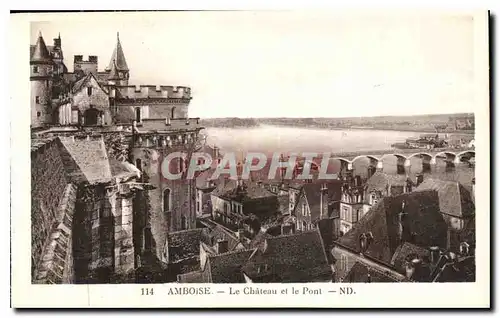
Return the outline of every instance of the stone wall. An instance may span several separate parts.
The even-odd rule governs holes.
[[[68,184],[65,189],[64,196],[60,203],[55,220],[54,224],[51,231],[49,239],[45,245],[41,262],[37,267],[34,279],[34,283],[51,284],[59,284],[63,283],[70,284],[74,282],[73,270],[72,239],[73,217],[75,209],[76,196],[77,190],[76,186],[72,184]]]
[[[108,125],[112,124],[112,120],[109,99],[109,97],[105,91],[103,90],[94,77],[93,77],[84,85],[83,85],[79,91],[73,93],[73,105],[78,107],[79,110],[82,115],[89,109],[91,105],[96,109],[100,111],[104,112],[103,121],[102,125]],[[88,87],[92,87],[92,91],[90,97],[88,94]]]
[[[40,263],[43,256],[42,253],[49,240],[49,236],[57,222],[56,218],[67,184],[63,164],[58,149],[59,139],[48,139],[35,144],[31,152],[31,216],[32,276],[34,273],[35,269]]]
[[[160,148],[155,149],[133,148],[132,153],[133,162],[137,165],[137,159],[141,160],[141,167],[137,167],[143,172],[145,180],[153,185],[155,189],[149,191],[148,196],[148,201],[150,209],[150,225],[153,238],[153,244],[156,256],[161,259],[166,238],[166,233],[186,229],[192,229],[196,227],[195,192],[194,185],[184,180],[167,180],[163,178],[161,171],[161,166],[162,158],[172,151],[182,150],[182,145],[177,148],[164,149]],[[164,211],[164,194],[166,190],[170,190],[170,211]],[[182,220],[185,220],[187,226],[183,226]]]
[[[114,275],[126,275],[135,268],[135,256],[133,240],[133,194],[126,184],[98,184],[96,185],[84,185],[79,193],[79,219],[76,223],[78,236],[74,249],[77,271],[77,280],[82,283],[109,283]]]
[[[188,118],[188,114],[189,100],[174,101],[166,99],[157,101],[147,100],[132,100],[122,99],[116,101],[117,109],[118,113],[116,117],[116,121],[122,123],[130,123],[136,120],[136,116],[135,109],[139,107],[141,110],[141,119],[152,118]]]
[[[52,79],[42,79],[38,80],[31,80],[31,101],[31,127],[39,127],[47,123],[51,122],[51,116],[50,109],[52,89]]]

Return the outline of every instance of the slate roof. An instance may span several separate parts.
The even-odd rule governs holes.
[[[398,246],[404,242],[410,242],[415,245],[425,247],[433,246],[446,247],[448,227],[442,215],[439,211],[439,203],[438,192],[433,191],[427,191],[413,192],[391,197],[385,197],[372,207],[362,219],[347,233],[335,242],[357,253],[361,252],[360,251],[359,239],[362,233],[372,233],[373,239],[364,254],[389,265]],[[406,215],[403,222],[404,228],[402,241],[398,236],[398,216],[402,209],[403,200],[405,203],[405,207],[404,211]]]
[[[354,283],[359,282],[368,283],[372,282],[383,283],[387,283],[398,282],[400,281],[390,276],[375,268],[360,262],[356,262],[341,281]]]
[[[385,191],[388,185],[391,186],[402,186],[406,185],[407,177],[404,175],[398,175],[388,174],[381,172],[377,171],[367,180],[365,185],[368,193],[374,191]]]
[[[250,182],[244,181],[244,187],[242,188],[237,186],[237,181],[232,179],[226,179],[226,181],[220,183],[212,193],[214,195],[221,198],[228,200],[233,200],[238,202],[242,202],[248,199],[252,200],[253,199],[276,197],[276,195],[265,189],[260,186],[254,182]]]
[[[218,240],[228,240],[228,247],[229,251],[233,251],[241,242],[232,232],[217,224],[215,227],[211,228],[209,232],[203,235],[203,242],[210,246],[215,245]]]
[[[117,43],[110,60],[110,63],[107,69],[111,70],[113,66],[113,62],[116,63],[116,66],[119,71],[129,71],[128,67],[121,44],[118,34],[117,35]]]
[[[61,148],[61,155],[67,175],[74,181],[77,182],[87,181],[91,183],[102,181],[107,181],[111,179],[112,175],[110,166],[104,143],[102,139],[89,139],[91,140],[81,139],[61,138],[62,147]]]
[[[111,68],[108,77],[109,80],[119,80],[120,78],[120,76],[119,76],[116,64],[117,63],[113,60],[111,64]]]
[[[272,238],[273,236],[267,233],[266,231],[262,230],[258,232],[250,242],[249,244],[250,248],[256,248],[263,249],[264,245],[264,243],[268,238]]]
[[[404,274],[405,268],[405,263],[417,257],[427,263],[429,257],[430,251],[426,248],[421,247],[408,242],[405,242],[399,246],[396,250],[391,260],[391,264],[399,271]]]
[[[93,78],[101,89],[107,94],[109,92],[108,91],[102,87],[98,80],[92,72],[91,72],[86,75],[86,76],[81,78],[72,84],[72,88],[71,89],[72,93],[76,93],[78,92],[88,84]]]
[[[302,190],[303,195],[305,195],[308,203],[311,215],[311,221],[313,222],[320,219],[321,215],[321,189],[325,184],[328,190],[327,194],[327,203],[335,201],[339,201],[341,198],[341,191],[342,181],[334,180],[330,180],[332,181],[322,183],[322,182],[311,183],[307,183],[303,185]]]
[[[327,259],[321,238],[318,230],[317,230],[288,235],[282,235],[265,239],[263,250],[256,250],[250,258],[243,268],[244,273],[248,276],[255,282],[311,282],[317,280],[326,280],[331,279],[332,271]]]
[[[435,282],[475,282],[476,278],[476,271],[475,256],[469,256],[457,260],[456,262],[448,262],[441,270],[433,280]]]
[[[475,205],[474,205],[471,193],[467,190],[459,182],[453,181],[448,181],[430,178],[428,178],[421,183],[416,189],[416,191],[436,190],[438,193],[441,212],[452,216],[461,217],[468,217],[473,215],[475,211]]]
[[[211,256],[208,256],[204,271],[208,271],[209,274],[207,283],[244,283],[245,281],[241,268],[247,261],[254,251],[255,250],[239,250]]]
[[[68,277],[67,269],[72,267],[71,259],[72,259],[71,243],[72,231],[72,224],[75,208],[77,193],[77,187],[73,184],[67,184],[64,195],[58,208],[55,223],[50,234],[50,241],[45,247],[41,264],[38,264],[35,276],[35,283],[50,284],[58,284],[65,283],[63,277]]]
[[[36,43],[36,44],[33,49],[30,45],[30,61],[35,62],[52,62],[52,59],[50,55],[49,51],[41,34],[40,32]]]
[[[199,258],[200,241],[201,241],[203,229],[197,228],[199,229],[186,230],[168,233],[166,240],[166,245],[165,249],[167,253],[167,262],[171,264],[194,258]]]

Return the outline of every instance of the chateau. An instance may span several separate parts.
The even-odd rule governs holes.
[[[131,72],[118,34],[109,63],[103,71],[99,70],[98,56],[89,56],[86,61],[81,54],[73,57],[73,72],[69,72],[65,63],[61,35],[54,39],[53,46],[47,46],[41,32],[35,45],[30,45],[31,119],[32,143],[31,155],[32,167],[32,280],[38,283],[80,283],[152,280],[140,274],[152,272],[151,268],[159,268],[160,273],[165,263],[164,248],[168,233],[196,228],[195,193],[193,184],[185,180],[167,180],[161,177],[161,158],[174,151],[188,152],[201,149],[199,119],[187,117],[191,94],[190,87],[159,85],[129,86]],[[184,172],[187,166],[180,159],[175,166],[176,172]]]
[[[293,167],[293,180],[285,179],[282,167],[278,178],[268,179],[271,164],[251,175],[250,180],[242,178],[243,165],[237,165],[237,178],[211,177],[221,159],[218,148],[210,148],[202,142],[199,118],[188,118],[191,88],[182,86],[149,85],[129,86],[131,74],[119,36],[106,69],[99,71],[98,56],[73,56],[73,73],[69,72],[64,61],[61,37],[54,39],[54,46],[47,46],[41,33],[35,45],[30,46],[31,116],[32,282],[44,284],[79,283],[245,283],[288,282],[440,282],[475,281],[475,222],[474,179],[470,190],[456,181],[417,176],[413,179],[403,165],[396,176],[384,174],[382,164],[369,167],[369,179],[363,180],[353,172],[352,161],[344,159],[336,180],[321,180],[316,163],[302,160]],[[185,176],[192,152],[209,152],[214,160],[212,166],[196,175],[194,180],[183,178],[172,180],[163,177],[163,158],[174,152],[181,152],[187,156],[170,162],[169,172]],[[294,178],[309,164],[312,176],[308,179]],[[463,153],[442,152],[458,159]]]

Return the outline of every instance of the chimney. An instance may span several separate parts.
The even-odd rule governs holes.
[[[401,210],[399,214],[398,213],[397,228],[397,232],[398,238],[400,243],[402,243],[405,238],[405,217],[407,213],[405,213],[405,208],[406,204],[405,201],[402,201]]]
[[[320,191],[320,218],[323,219],[328,218],[328,188],[326,184],[322,184]]]
[[[228,251],[228,241],[226,240],[218,240],[216,245],[217,253],[220,254],[224,253]]]
[[[434,265],[439,261],[440,255],[440,251],[439,247],[435,246],[431,246],[429,249],[430,253],[430,262],[433,266]]]
[[[367,242],[367,238],[364,232],[359,236],[360,252],[362,255],[366,250],[368,246]]]
[[[470,251],[470,245],[466,242],[461,242],[460,245],[460,252],[461,256],[468,256]]]

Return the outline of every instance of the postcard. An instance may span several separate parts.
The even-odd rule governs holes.
[[[490,307],[489,50],[489,12],[443,11],[221,11],[37,13],[11,14],[11,63],[12,139],[12,306],[18,308],[131,307],[180,308],[240,307],[325,308],[486,308]]]

